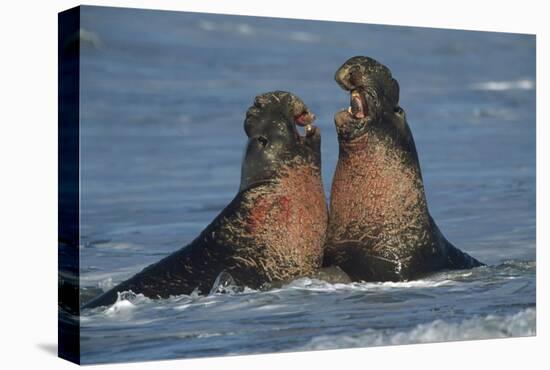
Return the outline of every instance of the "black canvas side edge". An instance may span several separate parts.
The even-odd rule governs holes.
[[[80,364],[80,326],[79,273],[80,269],[79,252],[79,218],[80,196],[79,187],[80,183],[79,148],[79,96],[80,50],[80,6],[58,13],[58,356],[69,361]]]

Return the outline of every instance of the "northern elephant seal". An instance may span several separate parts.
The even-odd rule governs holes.
[[[191,293],[195,288],[207,295],[219,274],[228,273],[237,284],[255,288],[268,284],[314,274],[321,266],[327,221],[327,207],[321,179],[320,130],[313,124],[314,116],[297,96],[287,92],[277,91],[256,96],[253,106],[247,110],[244,126],[248,141],[243,161],[240,188],[234,199],[191,243],[138,273],[85,305],[86,309],[116,302],[118,292],[130,291],[154,298]],[[304,135],[299,134],[297,126],[304,126]]]
[[[335,122],[339,144],[339,157],[332,184],[324,265],[339,265],[353,280],[374,281],[396,281],[413,279],[430,272],[445,269],[464,269],[482,265],[479,261],[457,249],[444,237],[428,211],[420,167],[415,145],[404,111],[399,105],[399,86],[388,68],[370,57],[356,56],[347,61],[336,71],[335,80],[345,90],[350,92],[350,107],[335,114]]]

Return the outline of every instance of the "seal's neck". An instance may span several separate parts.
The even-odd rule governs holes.
[[[240,216],[232,221],[231,230],[237,230],[247,244],[239,247],[249,250],[247,258],[250,264],[261,267],[268,281],[284,280],[311,273],[320,265],[327,223],[327,208],[319,168],[313,165],[304,163],[281,168],[279,176],[270,183],[264,183],[240,193],[243,200]]]
[[[355,152],[368,150],[366,149],[370,141],[370,137],[373,136],[366,133],[352,140],[344,140],[339,137],[339,144],[340,158],[343,155],[350,155]]]
[[[348,227],[355,225],[376,225],[377,232],[383,232],[384,229],[398,227],[395,225],[404,225],[408,222],[422,222],[427,209],[423,185],[419,168],[415,162],[407,159],[410,154],[398,148],[388,136],[377,135],[373,133],[368,133],[357,139],[340,145],[340,152],[332,187],[330,207],[330,216],[334,225],[344,225]]]

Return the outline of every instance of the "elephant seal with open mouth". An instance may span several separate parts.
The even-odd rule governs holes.
[[[430,272],[445,269],[463,269],[483,265],[479,261],[460,251],[445,239],[428,210],[420,167],[414,141],[403,110],[399,105],[399,86],[388,68],[369,57],[357,56],[346,61],[335,73],[336,82],[345,90],[350,92],[350,107],[335,114],[335,122],[339,144],[339,157],[332,184],[324,264],[340,266],[353,280],[374,281],[396,281],[413,279]]]
[[[257,96],[252,107],[248,109],[244,125],[248,141],[242,165],[242,173],[239,192],[226,208],[188,245],[150,266],[83,306],[88,308],[111,304],[117,300],[117,292],[130,291],[152,298],[165,298],[173,295],[188,294],[198,288],[200,292],[208,294],[218,276],[229,276],[236,284],[256,288],[268,284],[291,280],[301,276],[314,276],[321,266],[327,222],[327,208],[321,179],[320,130],[313,124],[314,116],[298,97],[288,92],[276,91]],[[303,126],[304,134],[299,133],[297,126]]]

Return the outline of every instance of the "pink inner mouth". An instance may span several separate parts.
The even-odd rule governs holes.
[[[351,93],[350,105],[351,109],[351,113],[355,118],[360,119],[364,118],[367,114],[368,112],[368,108],[366,103],[363,97],[360,93],[354,91],[354,92]]]
[[[313,123],[315,119],[315,115],[312,113],[308,112],[304,112],[304,113],[298,115],[294,117],[295,123],[300,126],[305,126]]]

